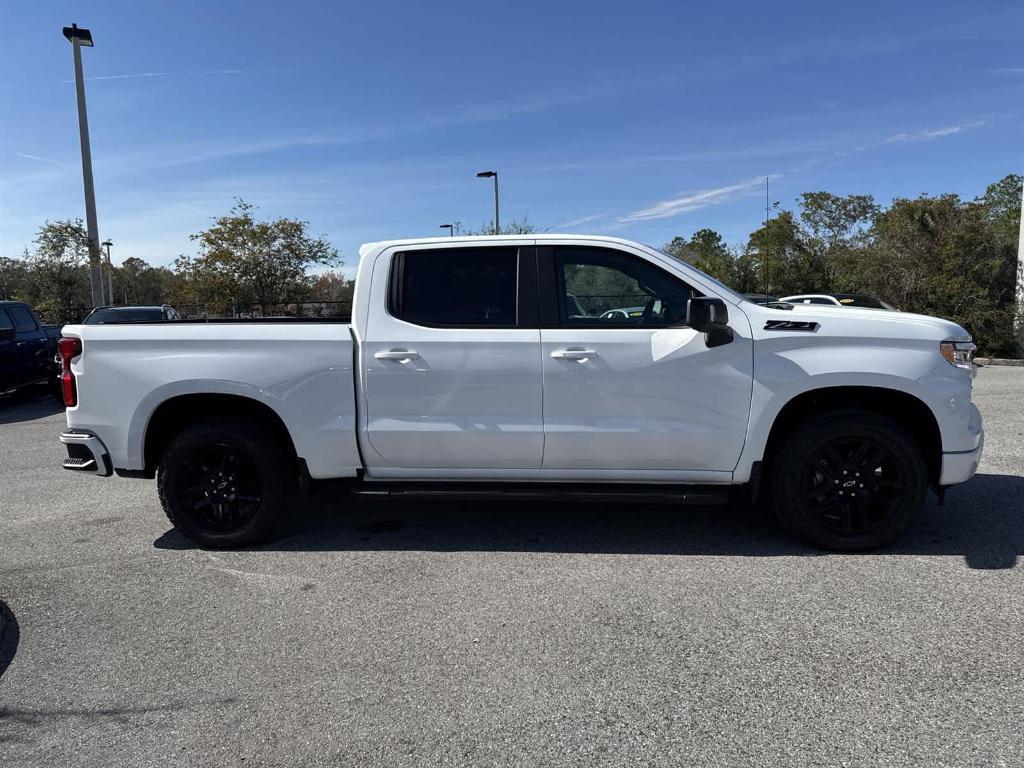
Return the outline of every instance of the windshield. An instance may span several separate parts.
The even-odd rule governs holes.
[[[163,313],[161,307],[144,308],[115,308],[97,309],[85,319],[84,324],[102,324],[159,321],[163,319]]]
[[[749,300],[719,280],[709,275],[696,267],[691,263],[658,247],[652,246],[647,246],[654,250],[674,260],[682,263],[695,272],[708,282],[721,290],[728,298],[737,303]]]

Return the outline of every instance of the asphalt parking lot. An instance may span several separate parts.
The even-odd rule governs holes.
[[[62,413],[44,399],[0,402],[0,597],[9,607],[0,646],[0,766],[462,765],[467,766],[630,765],[1024,766],[1024,369],[987,367],[977,375],[976,398],[987,422],[986,454],[978,477],[951,492],[942,510],[933,503],[913,534],[888,550],[862,555],[828,555],[800,546],[756,515],[728,509],[680,510],[660,506],[368,503],[306,512],[292,537],[256,551],[198,551],[168,527],[151,482],[74,476],[60,470]]]

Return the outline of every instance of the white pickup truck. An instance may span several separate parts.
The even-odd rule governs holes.
[[[703,504],[718,500],[763,498],[792,533],[825,548],[858,549],[882,546],[909,528],[929,492],[968,480],[976,471],[984,442],[980,413],[971,401],[974,345],[965,330],[952,322],[913,314],[817,305],[756,305],[693,267],[653,248],[608,237],[530,235],[390,241],[361,247],[351,322],[263,320],[65,326],[60,346],[67,411],[65,468],[105,476],[156,477],[163,509],[184,535],[207,547],[237,546],[269,538],[287,516],[289,497],[317,481],[346,479],[352,492],[378,495],[643,499]]]

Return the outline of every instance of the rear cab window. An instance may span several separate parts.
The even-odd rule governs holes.
[[[503,246],[413,250],[396,253],[392,259],[388,311],[393,317],[414,324],[431,327],[490,328],[517,328],[517,293],[519,248]]]

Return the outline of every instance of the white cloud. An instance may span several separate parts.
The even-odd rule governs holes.
[[[13,154],[19,157],[35,161],[43,162],[48,163],[60,163],[60,161],[31,154],[19,152],[14,151]]]
[[[555,225],[554,229],[566,229],[579,226],[588,223],[604,218],[606,214],[595,214],[574,219],[564,222]]]
[[[988,120],[974,120],[958,124],[930,129],[925,129],[914,132],[902,132],[890,135],[883,140],[882,144],[890,144],[914,141],[925,141],[957,134],[965,130],[982,126],[986,124]]]
[[[636,211],[619,218],[618,222],[622,224],[639,221],[667,218],[688,212],[724,203],[749,195],[755,190],[761,188],[766,180],[763,176],[734,184],[720,187],[702,190],[689,194],[659,202],[647,208]],[[778,178],[779,174],[773,174],[767,178]]]
[[[170,73],[165,72],[150,72],[146,73],[134,73],[86,77],[85,81],[119,80],[122,79],[148,78],[168,76]],[[71,83],[76,82],[72,79],[62,81],[66,83]]]

